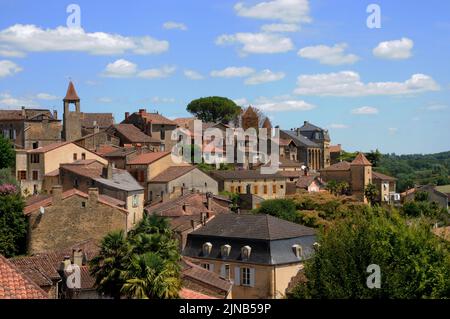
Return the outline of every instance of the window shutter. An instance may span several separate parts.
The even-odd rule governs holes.
[[[240,281],[240,269],[239,267],[235,267],[234,275],[235,275],[234,285],[240,286],[241,282]]]
[[[214,264],[209,264],[209,271],[214,272]]]
[[[222,278],[226,278],[225,268],[225,264],[222,264],[221,267],[220,271],[220,275]]]
[[[253,287],[255,286],[255,270],[254,268],[250,268],[250,286]]]

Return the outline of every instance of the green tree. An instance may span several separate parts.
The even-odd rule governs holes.
[[[0,254],[1,254],[9,258],[25,252],[26,248],[26,244],[27,222],[23,212],[25,204],[16,186],[9,184],[0,185]]]
[[[344,182],[339,182],[336,186],[336,191],[335,189],[336,195],[347,195],[350,191],[350,187],[348,183],[343,181]]]
[[[329,180],[331,181],[328,181],[326,185],[326,189],[332,194],[336,195],[338,187],[338,183],[334,180]]]
[[[319,239],[319,246],[316,250],[314,256],[305,262],[305,273],[306,279],[293,290],[291,297],[296,298],[392,298],[397,299],[436,298],[450,298],[450,256],[447,243],[443,242],[432,233],[428,224],[423,222],[408,223],[394,211],[385,211],[379,208],[369,209],[341,220],[337,220],[331,228],[320,232]],[[381,273],[381,287],[377,289],[368,289],[367,280],[370,274],[367,270],[368,266],[374,264],[379,265]]]
[[[374,184],[367,184],[364,190],[364,194],[367,199],[371,205],[374,205],[377,201],[379,194],[379,192],[377,188]]]
[[[119,300],[121,296],[121,290],[124,283],[122,273],[126,268],[129,258],[131,249],[123,231],[118,231],[109,233],[102,241],[100,253],[90,261],[90,269],[91,275],[95,277],[96,286],[98,291]]]
[[[13,146],[9,139],[5,139],[0,133],[0,169],[7,168],[13,168],[15,165],[15,152],[13,148]]]
[[[262,202],[260,207],[255,212],[261,214],[266,214],[270,215],[286,220],[293,222],[296,222],[298,217],[297,214],[296,205],[294,201],[290,199],[274,199],[270,200],[266,200]]]
[[[429,194],[427,192],[423,191],[416,191],[414,195],[414,201],[419,202],[423,202],[428,201],[429,197]]]
[[[365,154],[366,158],[370,161],[373,167],[377,167],[378,166],[381,159],[382,154],[381,153],[377,148],[374,152],[373,150],[368,153]]]
[[[235,104],[232,100],[224,97],[212,96],[214,97],[206,97],[197,99],[190,102],[187,107],[187,111],[189,112],[204,122],[220,122],[227,123],[234,119],[234,118],[240,114],[241,108]]]

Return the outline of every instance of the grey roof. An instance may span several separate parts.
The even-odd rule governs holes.
[[[113,169],[112,179],[106,179],[101,177],[93,179],[97,182],[110,187],[126,191],[143,191],[144,189],[134,178],[128,171],[120,169]]]
[[[187,243],[182,255],[197,258],[226,260],[249,263],[272,265],[292,263],[298,263],[310,257],[313,252],[313,245],[316,240],[315,231],[310,228],[289,222],[267,215],[224,214],[217,216],[200,229],[189,234],[187,238]],[[243,260],[241,253],[241,248],[247,245],[251,247],[251,253],[249,259]],[[301,245],[303,249],[303,256],[299,258],[296,256],[292,247],[295,243]],[[212,246],[210,255],[203,255],[203,251],[202,247],[205,242],[210,242]],[[221,246],[226,245],[231,245],[230,255],[226,257],[221,255]]]
[[[297,131],[286,130],[282,130],[281,132],[289,136],[297,145],[299,144],[303,146],[310,147],[314,147],[319,148],[320,146],[312,141],[306,137],[302,135],[297,135]]]
[[[305,121],[303,127],[302,125],[299,129],[302,134],[309,138],[312,138],[312,132],[316,132],[319,131],[323,133],[325,141],[326,140],[330,140],[330,138],[327,130],[324,129],[312,124],[307,121]],[[306,134],[309,132],[311,132],[311,134]]]

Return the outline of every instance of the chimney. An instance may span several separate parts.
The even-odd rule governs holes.
[[[304,121],[304,125],[308,124],[308,121]]]
[[[54,110],[53,113],[53,117],[56,121],[58,118],[58,114],[57,110]]]
[[[206,193],[207,203],[207,207],[208,211],[211,211],[212,209],[212,200],[213,194],[211,192],[207,192],[209,193]]]
[[[190,220],[192,229],[195,230],[195,221],[192,219]]]
[[[52,188],[52,204],[57,204],[61,202],[62,200],[62,191],[63,189],[61,185],[54,185]]]
[[[98,201],[99,197],[99,193],[98,188],[89,188],[88,191],[88,199],[89,203],[93,204],[95,205]]]
[[[103,170],[103,175],[102,177],[109,180],[112,180],[113,174],[113,163],[109,162],[108,163],[107,167],[104,167]]]
[[[26,113],[25,106],[22,106],[21,109],[22,113],[22,117],[26,117]]]
[[[129,116],[129,112],[125,112],[125,118],[126,120]]]
[[[75,264],[81,267],[82,265],[83,267],[83,260],[84,255],[83,250],[79,248],[80,249],[73,249],[72,254],[73,264]]]
[[[187,214],[187,211],[189,204],[185,203],[183,203],[182,207],[183,213]]]
[[[146,109],[139,109],[139,114],[141,115],[145,113],[146,113]]]
[[[70,256],[64,256],[64,258],[61,262],[59,266],[59,267],[58,271],[60,272],[64,272],[65,269],[70,265],[71,265],[71,263]]]
[[[201,215],[201,223],[204,227],[206,225],[207,215],[207,213],[206,212],[202,212]]]

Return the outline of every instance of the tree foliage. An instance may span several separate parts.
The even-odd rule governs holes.
[[[274,199],[270,200],[266,200],[262,202],[260,207],[255,212],[261,214],[266,214],[270,215],[286,220],[293,222],[296,222],[298,217],[297,213],[296,206],[293,200],[287,199]]]
[[[15,151],[14,151],[12,143],[7,139],[5,139],[0,133],[0,169],[6,168],[10,168],[14,167],[15,163]]]
[[[232,100],[224,97],[212,96],[214,97],[206,97],[197,99],[190,102],[187,107],[187,111],[189,112],[204,122],[220,122],[227,123],[233,120],[233,119],[240,114],[241,108],[235,104]]]
[[[155,215],[144,217],[142,221],[130,232],[126,238],[123,232],[114,232],[107,235],[102,242],[100,254],[91,260],[91,273],[96,279],[96,284],[98,291],[117,298],[123,297],[144,299],[155,298],[177,298],[181,287],[178,244],[174,239],[167,220]]]
[[[374,184],[368,184],[367,186],[366,184],[364,191],[364,195],[367,199],[370,204],[373,205],[376,203],[379,195],[379,192],[377,188]]]
[[[378,207],[366,210],[335,222],[333,226],[320,233],[319,238],[319,246],[313,258],[305,262],[305,274],[306,280],[298,285],[292,292],[291,297],[298,298],[450,298],[450,257],[448,243],[442,241],[431,232],[428,224],[421,222],[408,223],[396,213],[391,211],[385,211]],[[381,289],[369,289],[367,285],[368,276],[367,267],[373,264],[379,265],[381,272]]]
[[[12,257],[26,252],[26,244],[27,222],[23,212],[25,204],[20,194],[14,185],[4,184],[0,186],[0,254],[1,254],[7,257]]]

